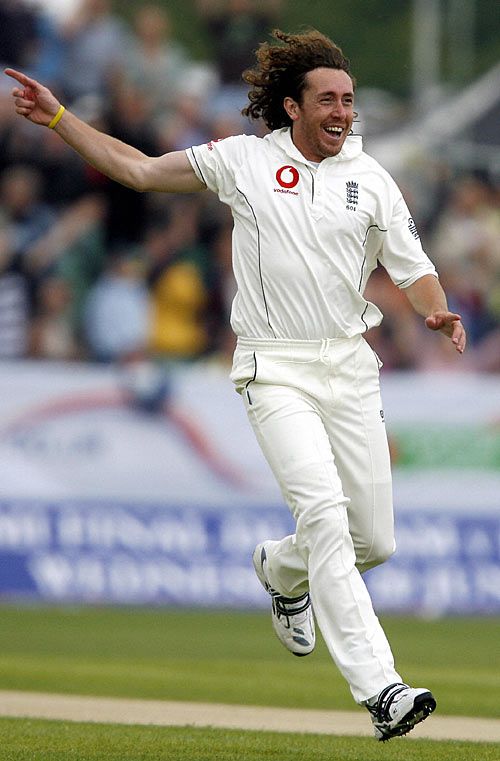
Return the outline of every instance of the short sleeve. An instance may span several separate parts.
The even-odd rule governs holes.
[[[221,201],[230,204],[234,196],[236,183],[235,179],[238,169],[243,164],[244,142],[247,136],[241,135],[218,140],[214,140],[204,145],[194,146],[186,150],[186,154],[196,175],[207,187],[218,195]]]
[[[383,238],[382,250],[379,255],[379,260],[386,270],[394,283],[400,288],[406,288],[423,276],[429,274],[437,276],[436,269],[422,247],[416,225],[402,196],[395,183],[391,183],[390,193],[391,197],[391,209],[388,221],[388,227]]]

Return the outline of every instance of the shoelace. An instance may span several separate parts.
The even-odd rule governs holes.
[[[373,717],[380,722],[387,722],[391,721],[390,709],[396,697],[402,692],[408,688],[408,685],[404,683],[395,683],[390,685],[389,685],[381,691],[375,704],[373,705],[366,704],[366,706]]]
[[[290,618],[306,611],[311,604],[309,592],[297,598],[286,598],[271,590],[273,609],[278,618],[285,617],[287,620],[287,626],[290,627]],[[302,605],[298,604],[304,601]]]

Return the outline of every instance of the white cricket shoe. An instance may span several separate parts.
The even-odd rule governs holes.
[[[260,543],[255,549],[253,555],[253,563],[258,578],[265,590],[272,596],[272,622],[275,633],[282,644],[296,656],[304,656],[310,654],[315,646],[315,627],[309,592],[297,598],[287,598],[281,595],[271,587],[267,578],[265,568],[267,556],[265,547],[266,543]]]
[[[365,703],[372,717],[375,738],[381,741],[386,741],[393,737],[407,734],[417,724],[425,719],[436,707],[436,702],[431,692],[424,688],[412,688],[403,683],[395,683],[384,688],[374,700],[373,704]]]

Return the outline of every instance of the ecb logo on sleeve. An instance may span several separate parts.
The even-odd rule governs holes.
[[[281,188],[275,188],[275,192],[287,193],[291,193],[294,195],[298,195],[298,193],[291,190],[295,188],[299,181],[299,172],[294,166],[286,165],[280,168],[276,173],[276,179]]]
[[[412,217],[408,217],[408,227],[410,232],[413,236],[415,239],[419,239],[419,234],[415,223]]]

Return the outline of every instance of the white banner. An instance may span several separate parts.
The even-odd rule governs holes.
[[[203,364],[182,367],[167,377],[148,366],[137,366],[133,372],[111,367],[26,362],[1,364],[0,371],[0,497],[55,499],[79,498],[114,499],[225,507],[282,504],[281,495],[254,439],[240,399],[229,381],[227,368]],[[390,374],[382,378],[385,415],[393,453],[396,508],[400,510],[423,508],[500,511],[500,382],[496,376]]]

